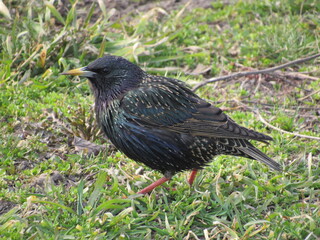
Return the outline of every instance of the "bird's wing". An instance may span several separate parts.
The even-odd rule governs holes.
[[[127,119],[145,127],[164,129],[168,131],[190,134],[196,136],[200,136],[214,138],[233,138],[252,139],[264,142],[273,139],[268,136],[240,126],[234,122],[231,118],[224,114],[220,108],[215,107],[209,103],[195,95],[191,90],[178,82],[166,82],[165,84],[160,82],[156,82],[151,84],[142,86],[136,89],[129,91],[123,98],[121,102],[121,106]]]

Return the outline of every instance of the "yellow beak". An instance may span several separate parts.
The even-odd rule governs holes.
[[[90,77],[94,77],[92,76],[96,74],[95,73],[91,71],[89,71],[88,72],[87,67],[84,67],[80,68],[74,69],[61,73],[61,75],[68,75],[77,76]]]

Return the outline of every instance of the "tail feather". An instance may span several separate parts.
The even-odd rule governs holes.
[[[241,148],[240,150],[247,155],[254,159],[262,162],[266,164],[272,168],[278,171],[282,171],[282,168],[280,164],[276,162],[272,159],[253,146],[252,145],[245,148]]]

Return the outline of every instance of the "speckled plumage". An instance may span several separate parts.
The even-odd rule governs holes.
[[[176,173],[184,170],[201,169],[212,160],[214,156],[221,154],[240,156],[258,160],[277,170],[281,169],[280,165],[253,146],[248,140],[256,140],[265,142],[273,139],[271,137],[240,126],[218,108],[213,106],[193,93],[183,82],[175,79],[151,75],[123,58],[114,56],[106,56],[95,61],[81,70],[87,73],[82,75],[87,76],[91,83],[93,92],[95,96],[95,107],[98,122],[106,135],[116,147],[130,158],[136,161],[141,162],[153,169],[161,171],[168,179]]]

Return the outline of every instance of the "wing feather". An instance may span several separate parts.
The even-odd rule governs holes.
[[[211,138],[230,138],[251,139],[265,142],[273,138],[249,129],[242,127],[236,123],[219,108],[214,106],[197,96],[188,88],[176,80],[166,78],[173,81],[164,81],[163,83],[159,81],[141,85],[140,87],[129,92],[123,98],[121,102],[121,106],[125,112],[126,118],[131,120],[140,125],[146,127],[163,129],[169,131],[190,134],[194,136],[201,136]]]

